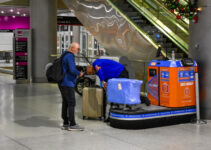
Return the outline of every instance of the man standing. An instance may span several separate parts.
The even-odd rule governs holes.
[[[75,104],[76,106],[75,93],[74,88],[77,76],[83,76],[83,73],[80,73],[76,68],[74,55],[75,55],[79,52],[80,48],[80,45],[77,43],[75,42],[71,44],[68,51],[67,51],[63,53],[68,53],[63,57],[62,64],[63,73],[65,74],[63,81],[59,84],[59,88],[62,96],[62,114],[63,124],[61,128],[64,130],[74,131],[73,130],[83,131],[84,129],[75,122]]]

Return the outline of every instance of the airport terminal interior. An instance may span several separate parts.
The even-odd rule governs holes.
[[[210,68],[211,64],[210,57],[211,22],[209,18],[211,14],[211,1],[207,0],[0,0],[0,150],[114,150],[118,149],[127,150],[211,150],[209,139],[211,135],[211,85],[209,78],[211,74]],[[80,47],[79,53],[75,54],[75,64],[78,71],[85,74],[81,77],[77,77],[74,86],[76,103],[75,110],[75,117],[76,123],[83,127],[84,131],[74,130],[70,124],[64,129],[63,121],[61,114],[63,100],[58,85],[58,81],[52,81],[47,72],[54,64],[48,67],[49,64],[61,58],[62,54],[69,50],[71,43],[78,43]],[[106,86],[100,73],[105,67],[100,66],[100,72],[94,64],[97,60],[104,60],[123,66],[124,70],[117,76],[108,78]],[[93,65],[98,73],[93,73],[89,67]],[[127,77],[118,77],[126,71]],[[109,66],[108,68],[115,69],[115,66]],[[103,77],[107,76],[105,72]]]

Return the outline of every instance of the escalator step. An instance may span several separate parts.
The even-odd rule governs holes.
[[[178,50],[178,48],[167,48],[167,52],[170,53],[174,50],[175,54]]]
[[[136,12],[126,12],[126,14],[128,17],[137,16],[138,16],[138,13]]]
[[[171,48],[173,44],[171,43],[161,43],[161,47],[166,48]]]
[[[160,45],[164,48],[162,45],[163,44],[165,44],[167,40],[167,39],[163,37],[163,38],[159,40],[160,39],[157,39],[157,43],[162,44]],[[169,47],[168,46],[168,48],[169,48]]]
[[[146,20],[141,18],[143,17],[141,16],[137,16],[139,17],[135,18],[133,17],[134,16],[130,17],[130,19],[135,21],[136,20]]]
[[[161,35],[160,34],[159,38],[154,34],[150,36],[152,37],[152,38],[157,41],[162,40],[163,42],[163,39],[166,39]]]
[[[151,30],[155,27],[154,26],[148,25],[144,27],[144,30]]]
[[[113,1],[115,5],[120,6],[124,5],[128,5],[129,6],[129,4],[128,4],[123,0],[119,1],[121,0],[116,0],[118,1]]]
[[[145,23],[137,23],[143,30],[144,26],[145,26],[149,25]],[[146,32],[145,29],[144,31]]]
[[[133,20],[133,22],[138,23],[146,23],[146,21],[144,20]]]
[[[117,5],[121,10],[124,9],[128,9],[129,7],[129,5],[127,4],[123,4],[123,5],[118,3]]]
[[[157,31],[159,31],[155,26],[151,26],[151,30],[159,32]]]
[[[156,42],[159,43],[165,43],[165,38],[160,38],[162,39],[157,39]]]
[[[121,8],[122,11],[127,12],[131,12],[135,10],[132,8],[127,8],[129,7],[125,8]]]
[[[143,17],[139,16],[133,16],[129,18],[133,19],[131,20],[140,19]]]
[[[161,38],[157,39],[156,37],[151,37],[153,38],[155,42],[160,43],[164,43],[165,42],[165,38]]]
[[[158,39],[161,38],[165,37],[164,36],[162,33],[158,32],[154,32],[154,34],[152,36]]]
[[[155,28],[151,28],[147,30],[147,33],[150,35],[155,35],[153,34],[157,33],[158,30]]]

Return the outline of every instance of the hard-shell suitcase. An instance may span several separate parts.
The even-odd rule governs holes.
[[[93,118],[102,118],[103,116],[103,104],[104,104],[103,100],[104,96],[103,93],[103,89],[101,88],[100,88],[87,87],[83,88],[82,107],[82,111],[83,119],[86,117]]]

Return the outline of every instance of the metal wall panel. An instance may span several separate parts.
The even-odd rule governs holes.
[[[64,0],[64,1],[69,9],[73,10],[76,16],[91,34],[95,36],[95,37],[103,46],[106,50],[109,55],[114,56],[127,56],[131,61],[132,65],[136,71],[136,78],[144,80],[144,66],[145,66],[144,62],[151,60],[155,56],[156,50],[149,42],[145,40],[143,36],[138,33],[126,20],[117,13],[115,9],[110,6],[105,0]]]

